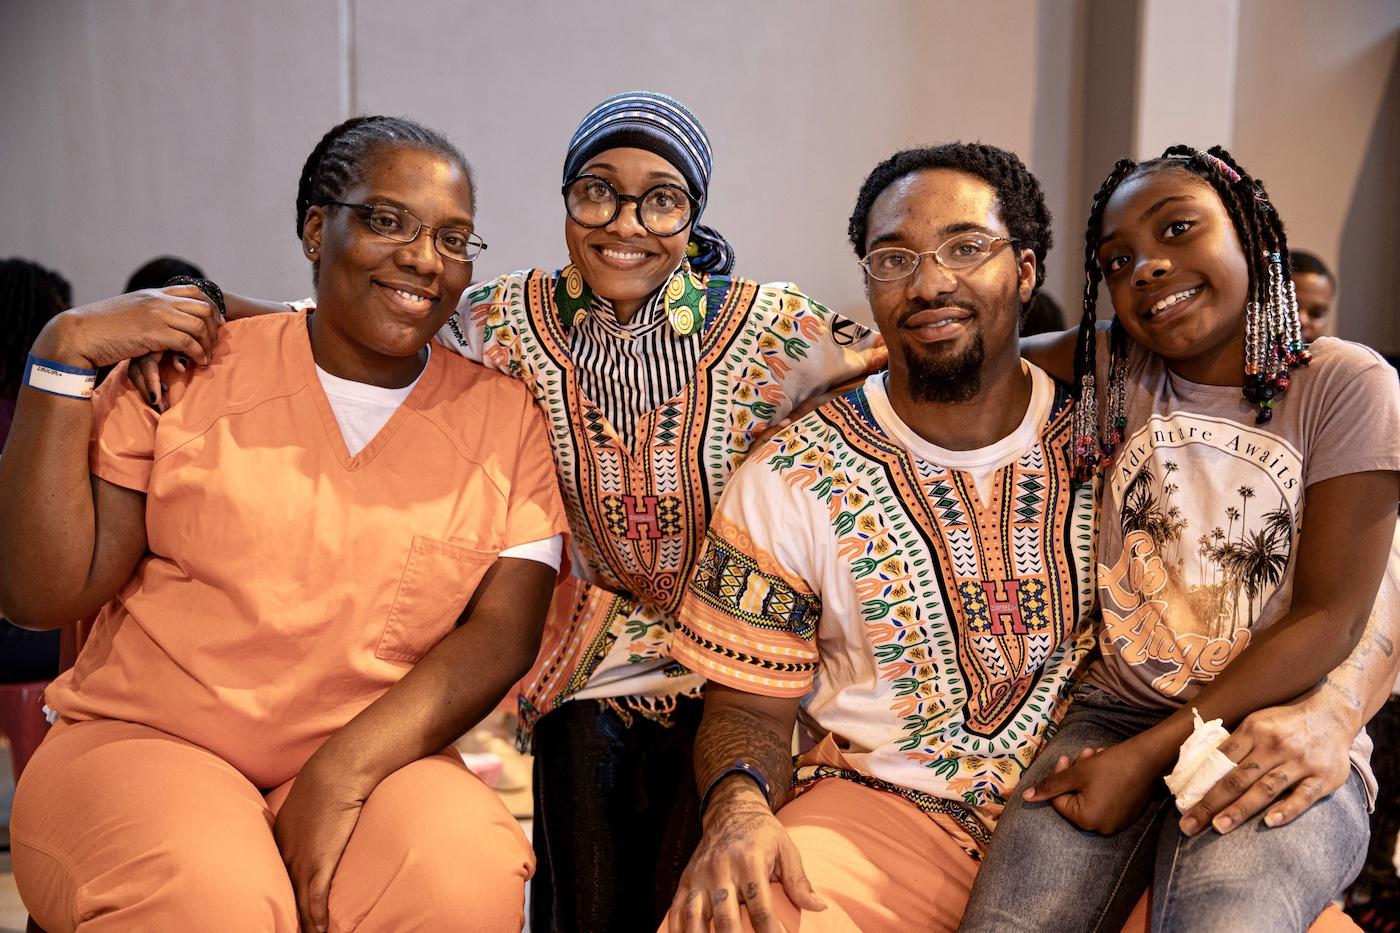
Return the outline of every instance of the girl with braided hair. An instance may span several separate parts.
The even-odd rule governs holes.
[[[58,720],[24,772],[16,794],[11,836],[16,884],[29,911],[48,930],[324,931],[520,930],[533,856],[513,817],[448,745],[498,703],[534,660],[567,529],[541,416],[519,382],[429,346],[467,287],[480,241],[474,231],[474,191],[466,159],[438,133],[404,119],[364,116],[331,129],[307,159],[298,198],[297,235],[315,278],[318,312],[267,316],[220,325],[212,283],[121,296],[58,314],[35,340],[8,447],[0,465],[0,606],[21,625],[48,630],[100,610],[80,659],[45,694]],[[170,349],[196,364],[167,375],[171,405],[161,412],[118,371],[93,396],[90,376],[99,365]]]
[[[1082,476],[1102,484],[1098,563],[1101,657],[1090,664],[1057,735],[1030,770],[1002,818],[970,901],[964,929],[1116,929],[1149,882],[1153,930],[1303,930],[1355,875],[1365,855],[1367,802],[1375,798],[1363,725],[1393,680],[1394,591],[1385,573],[1400,493],[1400,403],[1391,369],[1368,348],[1327,337],[1307,347],[1301,341],[1284,227],[1265,189],[1224,150],[1176,146],[1149,162],[1119,161],[1095,198],[1086,236],[1085,317],[1077,333],[1053,338],[1037,356],[1062,372],[1071,346],[1080,396],[1075,456]],[[1106,337],[1095,321],[1095,300],[1102,281],[1116,311]],[[1279,735],[1283,709],[1307,707],[1324,712],[1287,720],[1313,727],[1303,734]],[[1201,720],[1235,731],[1228,739]]]

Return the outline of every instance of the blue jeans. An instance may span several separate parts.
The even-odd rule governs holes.
[[[1367,850],[1368,822],[1363,784],[1354,771],[1347,783],[1285,827],[1269,828],[1262,821],[1262,813],[1224,836],[1209,828],[1193,837],[1183,836],[1177,825],[1180,814],[1160,781],[1144,813],[1129,827],[1111,837],[1080,831],[1046,803],[1025,803],[1019,793],[1051,772],[1060,754],[1072,757],[1083,747],[1112,746],[1162,721],[1166,711],[1138,709],[1097,688],[1080,684],[1058,732],[1027,771],[999,821],[973,889],[961,929],[965,931],[1042,931],[1101,930],[1117,932],[1149,884],[1153,887],[1152,924],[1153,931],[1303,931],[1360,870]]]

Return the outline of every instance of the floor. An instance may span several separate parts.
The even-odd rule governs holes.
[[[11,869],[10,856],[8,849],[8,832],[3,836],[6,844],[5,851],[0,852],[0,933],[23,933],[28,915],[19,899]]]

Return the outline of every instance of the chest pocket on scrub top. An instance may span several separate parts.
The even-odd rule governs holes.
[[[498,556],[496,551],[465,546],[419,535],[414,537],[408,558],[376,652],[380,659],[415,662],[451,631],[485,573]]]

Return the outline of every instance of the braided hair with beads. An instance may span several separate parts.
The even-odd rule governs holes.
[[[440,133],[405,118],[373,115],[351,118],[335,126],[322,137],[306,160],[299,181],[296,204],[296,236],[302,237],[309,209],[340,200],[349,189],[362,180],[365,168],[383,147],[403,146],[435,153],[456,163],[463,171],[471,188],[475,210],[475,183],[470,165],[460,151]],[[313,277],[319,271],[317,262],[313,267]]]
[[[73,304],[71,284],[62,276],[33,262],[19,258],[0,259],[0,378],[0,396],[12,398],[18,394],[30,348],[47,322]]]
[[[1136,174],[1177,168],[1205,180],[1217,194],[1230,217],[1246,260],[1248,283],[1245,322],[1244,399],[1256,407],[1256,424],[1271,421],[1274,406],[1290,386],[1289,370],[1308,363],[1312,355],[1303,344],[1284,224],[1270,201],[1262,181],[1252,178],[1222,146],[1203,151],[1179,144],[1166,149],[1159,158],[1139,163],[1125,159],[1117,162],[1094,197],[1085,235],[1085,270],[1084,313],[1079,330],[1075,361],[1075,378],[1079,396],[1074,423],[1076,471],[1081,480],[1110,465],[1125,430],[1127,335],[1116,318],[1111,326],[1106,411],[1102,432],[1097,409],[1096,378],[1097,295],[1103,276],[1098,257],[1103,214],[1109,200],[1122,183]]]
[[[848,237],[858,258],[865,256],[869,213],[880,194],[898,180],[919,171],[933,169],[951,169],[978,177],[992,187],[996,194],[1000,214],[1015,245],[1032,251],[1036,259],[1036,279],[1031,298],[1044,282],[1045,256],[1052,245],[1051,218],[1039,182],[1016,154],[984,143],[953,142],[934,146],[909,149],[898,152],[875,167],[863,183],[848,223]],[[1029,306],[1028,302],[1021,310],[1023,316]]]

